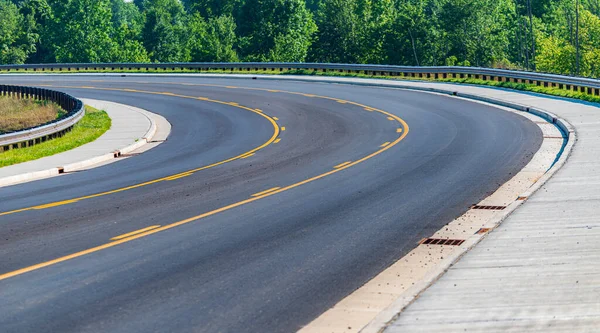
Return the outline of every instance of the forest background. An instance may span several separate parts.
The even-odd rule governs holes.
[[[384,64],[418,66],[458,65],[529,70],[600,78],[600,0],[182,0],[32,0],[0,0],[0,64],[104,62],[300,62]]]

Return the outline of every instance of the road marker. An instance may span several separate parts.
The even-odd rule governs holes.
[[[281,188],[282,187],[275,187],[258,193],[253,194],[252,197],[258,197],[275,191]]]
[[[134,231],[124,234],[114,237],[109,240],[113,241],[123,239],[132,236],[143,233],[144,232],[155,229],[160,227],[160,225],[154,225],[145,228]]]
[[[334,169],[338,169],[348,165],[352,163],[351,161],[347,161],[347,162],[342,163],[338,165],[334,166]]]

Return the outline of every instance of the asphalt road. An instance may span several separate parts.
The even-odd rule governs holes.
[[[415,247],[420,239],[429,236],[490,193],[525,165],[542,142],[539,127],[520,116],[484,105],[438,95],[390,89],[283,81],[220,79],[44,76],[40,77],[2,77],[7,84],[49,85],[83,98],[102,99],[132,105],[163,115],[173,124],[170,139],[146,153],[88,171],[0,189],[0,212],[18,211],[0,216],[0,331],[8,332],[291,332],[299,329]],[[106,192],[205,167],[201,170],[111,194]],[[163,226],[133,237],[110,241],[113,237],[157,225]],[[252,156],[230,160],[258,147]],[[17,210],[56,202],[61,203],[21,211]],[[253,195],[276,187],[270,194]],[[80,199],[99,192],[103,195]]]

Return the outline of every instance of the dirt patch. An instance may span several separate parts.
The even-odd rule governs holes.
[[[18,99],[10,97],[0,97],[0,134],[10,132],[16,131],[41,125],[56,119],[64,114],[64,111],[57,105],[53,103],[44,101],[39,101],[28,99]]]

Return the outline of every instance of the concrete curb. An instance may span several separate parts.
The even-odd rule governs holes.
[[[6,177],[0,178],[0,187],[9,186],[31,181],[61,175],[59,174],[76,171],[88,168],[98,164],[113,160],[123,155],[128,154],[142,147],[151,142],[157,131],[157,125],[153,118],[148,115],[149,111],[139,109],[143,115],[147,118],[150,123],[150,126],[142,138],[133,144],[124,147],[114,151],[73,163],[63,165],[58,167],[54,167],[46,170],[32,172]],[[139,112],[137,108],[127,107],[134,112]]]

